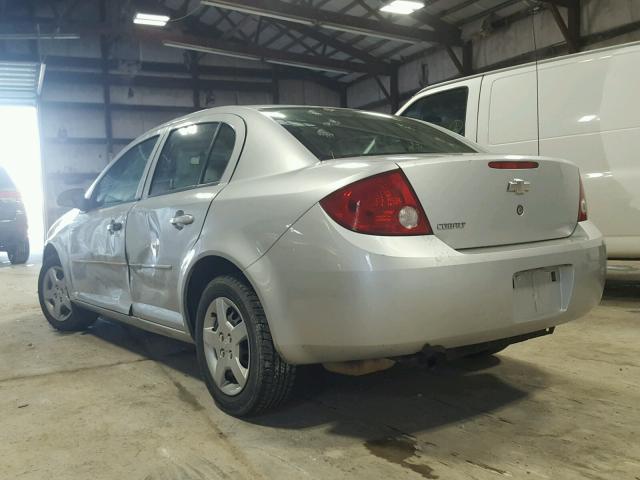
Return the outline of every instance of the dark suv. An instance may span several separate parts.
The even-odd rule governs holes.
[[[7,252],[9,259],[12,264],[20,264],[24,263],[28,260],[29,256],[28,224],[24,206],[22,202],[20,194],[17,190],[13,182],[4,169],[0,166],[0,252],[3,251]]]

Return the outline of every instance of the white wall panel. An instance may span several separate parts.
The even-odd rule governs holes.
[[[149,105],[178,106],[193,107],[193,95],[192,90],[181,89],[155,88],[136,86],[129,87],[125,86],[111,86],[111,103],[137,105]],[[131,92],[134,96],[129,96]]]
[[[44,138],[88,138],[105,137],[104,112],[103,107],[87,108],[64,107],[48,108],[46,106],[41,108],[41,136]]]
[[[57,83],[47,82],[45,73],[45,87],[42,92],[42,99],[46,101],[82,102],[99,103],[103,102],[103,85],[95,84]]]
[[[178,113],[172,112],[147,112],[130,110],[122,111],[114,110],[112,113],[112,125],[114,138],[134,138],[157,126],[180,116],[182,116]]]
[[[284,80],[280,79],[279,85],[280,104],[305,105],[334,106],[339,106],[340,102],[340,97],[338,93],[321,85],[312,82],[301,80]]]

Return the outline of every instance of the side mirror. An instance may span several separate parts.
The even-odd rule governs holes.
[[[90,209],[91,205],[91,201],[85,198],[85,191],[80,188],[75,188],[63,192],[58,196],[57,201],[58,205],[62,207],[73,208],[77,208],[82,211]]]

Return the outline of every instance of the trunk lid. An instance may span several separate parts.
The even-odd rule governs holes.
[[[547,158],[506,155],[425,155],[388,159],[395,161],[403,171],[412,185],[424,209],[436,236],[453,248],[461,249],[505,245],[555,239],[570,236],[574,230],[577,222],[579,198],[579,172],[576,166],[566,161]],[[538,163],[538,168],[518,169],[506,169],[490,168],[489,162],[533,161]]]

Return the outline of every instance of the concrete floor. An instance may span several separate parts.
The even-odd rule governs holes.
[[[192,479],[318,478],[494,479],[503,477],[564,479],[640,479],[640,284],[619,279],[608,288],[603,304],[587,318],[557,329],[554,335],[510,347],[502,354],[483,361],[461,361],[428,371],[398,366],[384,373],[358,378],[313,374],[310,385],[284,409],[258,419],[242,422],[217,411],[196,371],[193,347],[107,321],[100,321],[86,334],[60,334],[49,328],[39,310],[35,294],[38,265],[11,267],[3,255],[0,259],[1,302],[0,307],[0,479]]]

